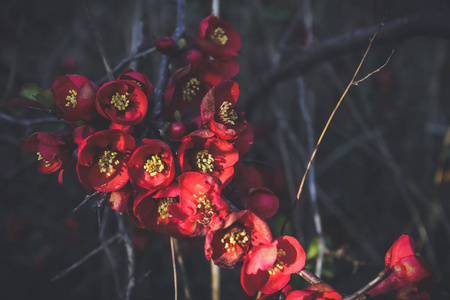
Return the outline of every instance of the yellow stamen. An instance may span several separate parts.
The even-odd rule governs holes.
[[[124,93],[126,94],[122,95],[117,92],[116,93],[116,94],[112,96],[111,103],[113,105],[120,111],[122,111],[126,109],[129,105],[129,99],[126,97],[130,94],[128,93]]]
[[[230,102],[226,101],[224,101],[220,107],[219,115],[222,122],[226,124],[227,123],[233,125],[235,125],[235,122],[238,118],[237,112],[234,109],[230,108],[232,104]]]
[[[68,106],[72,105],[72,108],[75,108],[77,104],[77,100],[76,99],[77,93],[76,91],[72,89],[73,90],[69,90],[69,94],[66,98],[67,102],[68,101],[65,105],[66,107],[70,107]]]
[[[210,39],[216,44],[219,45],[223,45],[227,43],[228,38],[225,34],[225,32],[221,27],[217,27],[212,35],[210,35]]]
[[[192,100],[193,97],[197,95],[197,93],[200,89],[199,84],[200,86],[200,82],[197,78],[193,77],[188,81],[183,89],[183,100],[188,102]]]
[[[198,221],[200,223],[204,225],[208,225],[211,221],[214,214],[216,210],[215,204],[210,200],[204,192],[199,192],[199,196],[194,194],[193,197],[197,199],[197,211],[202,217],[202,219]]]
[[[150,175],[152,177],[162,172],[165,168],[164,162],[162,161],[160,156],[158,155],[154,155],[149,158],[151,159],[147,159],[146,163],[144,166],[144,168]]]
[[[212,172],[214,167],[213,163],[214,161],[214,159],[210,153],[206,149],[198,152],[196,156],[197,161],[196,163],[198,168],[202,171],[206,173],[207,172]]]
[[[119,164],[119,160],[115,159],[118,153],[109,150],[105,150],[103,155],[100,158],[98,162],[98,166],[101,173],[106,173],[106,176],[111,176],[111,174],[115,171],[114,166]]]
[[[160,200],[158,207],[158,212],[162,219],[165,219],[166,217],[170,217],[172,216],[168,213],[168,209],[169,205],[176,202],[175,198],[171,197],[167,197]]]
[[[281,249],[278,249],[277,254],[277,259],[274,265],[271,269],[268,270],[268,273],[271,275],[275,274],[276,272],[281,270],[284,268],[285,264],[280,258],[286,255],[285,251]]]
[[[43,160],[45,164],[45,167],[49,167],[51,165],[51,161],[48,161],[44,160],[40,153],[41,152],[37,152],[38,160],[39,161]]]
[[[221,243],[224,244],[224,249],[228,252],[232,252],[230,251],[236,252],[237,248],[236,248],[238,245],[242,247],[244,245],[249,241],[249,237],[245,229],[234,227],[229,231],[225,234],[221,240]]]

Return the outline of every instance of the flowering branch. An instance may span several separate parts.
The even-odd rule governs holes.
[[[382,270],[377,276],[377,277],[367,284],[362,288],[356,292],[351,295],[344,297],[343,300],[352,300],[357,299],[372,289],[390,274],[390,270],[386,271]]]

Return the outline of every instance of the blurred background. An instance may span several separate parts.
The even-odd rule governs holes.
[[[246,1],[228,0],[220,3],[220,17],[230,22],[241,35],[240,72],[234,79],[240,86],[239,105],[255,129],[255,142],[243,162],[261,171],[264,185],[276,193],[281,203],[278,213],[269,222],[274,236],[280,236],[284,221],[289,220],[283,233],[297,237],[309,254],[307,266],[315,271],[320,241],[314,217],[320,215],[322,240],[326,247],[321,273],[322,278],[343,293],[352,293],[374,278],[383,267],[385,252],[401,234],[410,234],[416,241],[417,250],[431,262],[440,282],[431,292],[432,299],[449,299],[450,265],[450,81],[450,2],[445,0],[375,1],[250,0]],[[36,155],[19,150],[22,141],[34,131],[52,131],[61,128],[62,122],[46,121],[50,116],[41,112],[17,108],[0,107],[0,264],[0,299],[120,299],[126,284],[126,254],[120,239],[111,243],[108,251],[99,251],[66,276],[56,280],[51,279],[115,235],[118,227],[117,218],[110,209],[94,206],[89,202],[76,212],[71,212],[86,196],[73,172],[66,172],[63,185],[58,185],[57,174],[43,175],[38,173]],[[24,83],[34,82],[44,89],[50,87],[58,75],[79,74],[101,84],[106,72],[81,1],[25,1],[2,1],[0,6],[0,95],[2,103],[16,96]],[[111,1],[91,0],[89,6],[104,43],[107,57],[113,67],[132,53],[153,47],[157,38],[173,34],[176,24],[176,1],[159,0]],[[131,299],[165,299],[173,297],[173,283],[169,239],[154,233],[135,230],[132,238],[136,257],[136,284]],[[179,275],[180,299],[185,299],[184,288],[189,287],[191,299],[210,299],[210,266],[204,257],[202,238],[179,243],[187,276]],[[361,78],[382,66],[394,49],[392,57],[385,67],[351,89],[338,110],[319,148],[300,199],[293,209],[298,188],[312,151],[331,113],[352,77],[375,30],[384,18],[384,25],[356,79]],[[211,1],[189,0],[186,4],[186,35],[197,35],[199,22],[211,13]],[[233,270],[221,271],[222,299],[248,299],[239,283],[240,266]],[[147,75],[151,82],[157,83],[161,54],[154,52],[128,66]],[[304,281],[293,275],[293,287],[304,287]]]

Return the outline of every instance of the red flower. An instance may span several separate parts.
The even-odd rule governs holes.
[[[98,91],[96,101],[96,108],[100,115],[114,123],[125,125],[135,125],[142,121],[147,112],[148,102],[146,95],[138,85],[138,84],[130,80],[114,80],[116,81],[111,81],[103,85]]]
[[[206,94],[201,103],[201,117],[203,125],[213,131],[223,140],[231,140],[236,139],[238,135],[242,133],[246,127],[247,123],[243,113],[238,113],[235,107],[237,99],[239,95],[239,88],[237,83],[231,80],[222,82],[213,88]]]
[[[213,15],[210,15],[200,23],[199,33],[197,36],[197,41],[202,51],[207,54],[218,60],[229,60],[237,56],[237,53],[241,46],[241,39],[237,31],[232,28],[229,22],[220,19]]]
[[[232,212],[224,219],[224,227],[216,231],[211,230],[207,233],[205,241],[205,255],[208,260],[213,259],[215,264],[222,268],[233,268],[237,262],[242,261],[249,250],[253,247],[263,244],[271,243],[272,239],[272,234],[266,222],[248,210],[242,210],[244,211]]]
[[[129,174],[132,183],[137,186],[144,188],[152,192],[163,188],[169,185],[172,181],[175,175],[174,160],[170,146],[158,139],[146,139],[142,139],[143,145],[139,147],[135,150],[128,163]]]
[[[39,162],[38,168],[38,172],[45,174],[51,173],[64,168],[70,160],[70,152],[67,145],[59,138],[52,134],[45,132],[36,132],[27,138],[23,143],[21,147],[23,150],[37,153],[38,158]]]
[[[135,141],[132,136],[119,130],[110,129],[97,132],[82,141],[79,146],[78,155],[77,171],[79,179],[84,188],[89,192],[97,191],[108,192],[119,190],[128,182],[129,178],[127,166],[127,162],[131,154],[131,152],[135,147]]]
[[[153,97],[154,93],[154,87],[145,75],[134,71],[130,69],[122,73],[118,78],[118,80],[130,80],[137,84],[142,90],[145,94],[147,98],[148,102]]]
[[[89,125],[80,125],[73,130],[72,134],[73,138],[73,141],[76,145],[80,145],[81,141],[91,135],[96,132],[95,128],[93,126]]]
[[[228,184],[234,172],[234,165],[239,159],[239,155],[238,150],[234,148],[232,144],[226,141],[221,140],[216,137],[214,133],[208,130],[202,130],[200,131],[196,131],[184,137],[178,151],[178,158],[182,172],[187,172],[191,171],[207,173],[220,179],[220,180],[224,186]]]
[[[186,135],[186,126],[181,122],[174,122],[169,125],[166,132],[168,137],[170,141],[175,142],[180,142],[182,138]]]
[[[279,200],[273,192],[268,189],[264,188],[257,188],[250,190],[247,196],[248,197],[247,201],[248,209],[256,214],[263,219],[267,219],[273,216],[277,212],[279,205]]]
[[[111,192],[108,203],[106,205],[119,212],[127,212],[129,209],[129,203],[131,198],[132,200],[134,192],[131,188],[131,184],[126,184],[126,185],[118,190],[114,191]]]
[[[432,268],[428,261],[422,257],[415,254],[415,244],[413,239],[407,235],[403,235],[394,242],[385,255],[385,272],[392,272],[384,280],[368,292],[369,295],[374,296],[379,294],[386,293],[394,289],[400,290],[404,288],[409,289],[416,288],[425,284],[427,287],[433,284],[436,280],[433,274]]]
[[[246,256],[241,272],[241,283],[246,293],[251,296],[259,291],[265,294],[271,294],[280,290],[289,282],[291,274],[298,272],[304,267],[306,258],[305,252],[299,243],[295,238],[287,236],[283,236],[276,239],[270,244],[261,245],[255,248]]]
[[[176,46],[177,48],[175,41],[170,37],[169,37],[165,36],[167,37],[162,37],[157,39],[155,45],[157,51],[163,54],[168,55],[174,53],[176,50]]]
[[[221,191],[218,182],[216,178],[202,173],[194,172],[186,172],[179,176],[178,180],[180,187],[180,203],[172,206],[170,212],[176,218],[182,221],[179,225],[182,232],[189,233],[190,236],[204,235],[209,229],[216,230],[222,228],[223,224],[223,218],[227,215],[229,208],[227,203],[220,196]]]
[[[315,284],[305,289],[301,290],[295,290],[289,293],[286,300],[341,300],[343,297],[330,286],[324,283],[318,283],[320,284]]]
[[[177,225],[181,222],[173,217],[170,211],[170,207],[174,204],[179,202],[179,197],[180,191],[178,183],[174,182],[166,188],[159,191],[153,195],[149,192],[142,192],[134,199],[133,212],[139,227],[141,227],[151,231],[162,232],[168,231],[173,237],[180,238],[191,233],[189,232],[182,232],[181,228]]]
[[[177,109],[183,116],[187,111],[190,106],[197,109],[200,107],[200,103],[205,94],[213,87],[222,81],[223,77],[220,71],[213,62],[205,59],[198,59],[190,64],[175,71],[170,78],[164,95],[165,101],[165,105],[168,109],[169,117],[173,117],[173,114]]]
[[[64,75],[57,78],[54,82],[52,88],[55,98],[55,104],[59,109],[58,116],[69,121],[76,121],[80,120],[91,121],[96,116],[95,103],[95,99],[98,88],[95,84],[83,76],[79,75]]]

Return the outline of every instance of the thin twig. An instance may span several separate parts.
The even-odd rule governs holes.
[[[304,279],[311,284],[314,284],[323,283],[322,279],[318,277],[308,269],[302,269],[301,271],[297,273],[300,276]]]
[[[383,269],[377,276],[377,277],[367,284],[362,288],[356,292],[343,298],[343,300],[351,300],[358,299],[358,298],[366,293],[376,286],[378,284],[390,274],[390,270],[389,269],[386,273]]]
[[[190,300],[192,299],[189,287],[189,283],[184,262],[183,255],[180,253],[179,248],[179,241],[176,239],[174,239],[174,247],[177,258],[177,262],[178,262],[181,275],[183,282],[183,289],[186,300]]]
[[[88,5],[88,0],[85,0],[84,4],[85,12],[90,24],[91,29],[99,51],[102,58],[105,69],[107,74],[108,80],[112,81],[114,78],[111,68],[106,56],[106,52],[103,43],[98,27],[95,22],[92,15]]]
[[[212,0],[212,11],[211,13],[217,17],[220,17],[220,0]]]
[[[382,70],[389,62],[392,56],[395,51],[396,50],[391,50],[391,52],[385,63],[382,66],[375,70],[370,73],[363,78],[359,80],[353,82],[353,85],[357,86],[357,85],[365,80],[374,74]]]
[[[92,198],[96,196],[102,192],[99,191],[97,191],[91,194],[86,195],[80,204],[77,205],[72,211],[72,212],[76,212],[79,209],[88,201]]]
[[[88,259],[102,250],[113,242],[120,237],[120,234],[116,234],[116,235],[112,237],[106,241],[100,246],[93,250],[81,259],[75,263],[73,264],[68,268],[58,274],[51,279],[51,282],[53,282],[60,279],[64,277],[68,274],[73,270],[88,260]]]
[[[309,183],[310,202],[312,207],[314,223],[318,238],[319,243],[318,246],[318,252],[315,269],[315,273],[319,278],[321,275],[322,269],[325,250],[325,245],[324,234],[323,234],[321,217],[317,202],[317,190],[315,176],[315,164],[311,164],[308,183]],[[311,153],[313,150],[314,144],[314,134],[313,121],[311,115],[310,110],[313,111],[313,107],[308,108],[306,104],[306,100],[304,80],[301,76],[297,80],[299,88],[299,103],[301,110],[302,114],[306,124],[308,145],[308,149]],[[314,97],[310,97],[310,101],[314,106]]]
[[[175,255],[176,257],[174,244],[175,242],[175,238],[171,236],[170,239],[171,250],[172,258],[173,273],[174,281],[174,299],[177,300],[178,298],[178,286],[177,277],[176,262]]]
[[[311,166],[312,161],[313,161],[323,137],[328,128],[328,127],[336,112],[354,81],[369,51],[370,50],[375,38],[382,27],[384,23],[381,23],[376,31],[370,40],[369,44],[350,82],[344,92],[330,116],[321,134],[314,150],[312,154],[303,177],[297,194],[297,199],[299,199],[301,194],[306,176]]]
[[[32,126],[37,124],[50,123],[65,123],[65,121],[54,117],[46,118],[41,118],[29,120],[14,117],[4,113],[0,112],[0,119],[14,124],[21,125],[27,127]],[[44,111],[47,112],[51,112],[49,111]]]
[[[130,236],[129,231],[125,223],[125,218],[123,214],[117,212],[116,215],[118,219],[119,229],[121,237],[124,243],[125,248],[127,255],[127,264],[128,274],[126,290],[124,297],[124,300],[130,300],[132,290],[135,285],[135,279],[134,274],[135,264],[134,251],[132,241]]]
[[[210,260],[211,268],[211,295],[212,295],[211,299],[214,300],[220,300],[220,268],[216,265],[214,263],[212,259]]]

